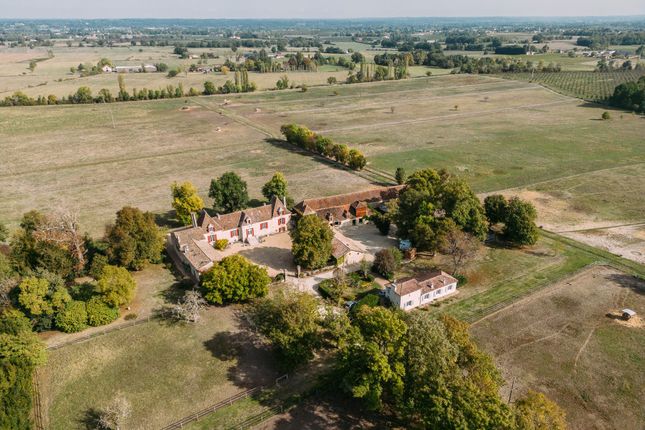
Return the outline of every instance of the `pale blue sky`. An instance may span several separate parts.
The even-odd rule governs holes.
[[[373,17],[502,16],[593,16],[616,15],[645,15],[645,0],[453,0],[263,0],[56,0],[0,0],[0,18],[213,18],[342,18]]]

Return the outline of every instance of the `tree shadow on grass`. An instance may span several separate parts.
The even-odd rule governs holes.
[[[101,428],[99,423],[101,416],[101,411],[97,409],[93,408],[88,408],[84,413],[82,417],[79,421],[82,427],[88,430],[95,430]]]
[[[645,280],[637,278],[635,276],[623,273],[616,273],[606,276],[610,281],[615,283],[624,288],[628,288],[632,290],[635,294],[645,295]],[[627,302],[625,307],[629,307]]]
[[[158,226],[162,227],[171,228],[178,228],[184,225],[178,221],[176,217],[176,212],[173,210],[161,213],[154,213],[155,218],[155,222]]]
[[[266,138],[265,141],[275,147],[295,153],[308,158],[314,161],[328,166],[337,170],[355,174],[350,168],[342,165],[335,161],[293,145],[284,140],[272,138]],[[377,181],[369,180],[372,184],[380,186],[390,186],[393,184],[385,181]]]
[[[204,342],[204,345],[216,359],[226,362],[236,361],[234,365],[229,368],[227,374],[228,379],[237,386],[246,389],[262,386],[271,386],[279,375],[276,361],[273,353],[268,346],[261,341],[255,334],[243,326],[239,331],[230,331],[218,332],[210,339]]]
[[[392,428],[392,423],[388,422],[387,418],[378,414],[365,411],[359,401],[332,393],[321,393],[311,397],[275,420],[272,427],[277,429],[294,430],[353,429],[382,428]]]

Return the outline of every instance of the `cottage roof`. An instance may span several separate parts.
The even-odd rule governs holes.
[[[457,279],[442,271],[433,271],[424,273],[415,277],[409,277],[400,279],[391,284],[394,288],[395,293],[400,296],[404,296],[416,291],[420,290],[424,293],[437,289],[450,284],[458,282]]]
[[[304,200],[297,204],[294,208],[300,215],[308,215],[310,211],[318,213],[323,209],[339,207],[347,207],[360,202],[369,203],[386,201],[398,197],[398,193],[404,186],[380,187],[362,191],[345,194],[326,197],[322,198],[308,199]]]
[[[332,240],[332,256],[336,259],[338,259],[342,257],[351,251],[351,249],[344,243],[340,240],[335,237]]]
[[[268,221],[277,216],[288,213],[283,201],[274,197],[270,203],[259,207],[246,209],[222,215],[218,214],[213,216],[209,215],[204,208],[199,216],[197,221],[198,225],[204,232],[208,231],[208,224],[213,225],[215,231],[230,230],[240,227],[246,224],[250,224]]]

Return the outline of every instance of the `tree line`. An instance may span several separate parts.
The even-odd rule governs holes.
[[[637,82],[629,82],[618,85],[614,90],[613,94],[609,99],[609,103],[614,106],[640,113],[645,113],[645,76],[641,76]]]
[[[365,156],[357,149],[350,149],[346,144],[337,144],[330,138],[319,135],[310,130],[306,127],[294,124],[286,124],[281,127],[281,132],[288,142],[308,151],[316,153],[323,156],[334,160],[355,170],[360,170],[364,168],[367,163]]]
[[[123,308],[133,299],[137,284],[130,271],[142,269],[146,264],[160,262],[164,239],[151,214],[129,206],[117,212],[115,222],[107,226],[103,239],[95,240],[82,232],[77,213],[63,209],[45,214],[38,211],[24,213],[18,229],[9,234],[8,228],[0,225],[0,242],[8,242],[8,255],[0,251],[0,428],[30,429],[33,371],[46,360],[44,347],[34,333],[49,330],[76,332],[91,326],[99,326],[111,323],[119,317]],[[136,314],[127,314],[125,318],[136,318]]]

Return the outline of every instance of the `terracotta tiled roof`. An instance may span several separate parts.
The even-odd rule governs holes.
[[[251,221],[248,223],[255,223],[268,221],[277,216],[280,209],[287,214],[287,209],[282,201],[274,197],[270,203],[259,207],[246,209],[222,215],[218,214],[213,216],[209,215],[204,208],[199,216],[197,221],[198,225],[205,233],[209,224],[213,225],[215,231],[224,230],[231,230],[246,224],[246,220]]]
[[[418,290],[422,290],[423,293],[437,289],[449,284],[456,283],[457,279],[442,271],[436,271],[432,272],[427,272],[423,274],[398,280],[393,283],[396,294],[400,296],[404,296]]]
[[[335,237],[332,240],[332,256],[336,259],[338,259],[350,252],[351,250],[347,245]]]
[[[402,186],[381,187],[368,190],[345,194],[321,198],[303,200],[293,208],[301,215],[307,215],[309,210],[319,213],[321,209],[349,206],[358,202],[372,203],[385,201],[398,197],[398,193],[405,186],[401,185]]]

